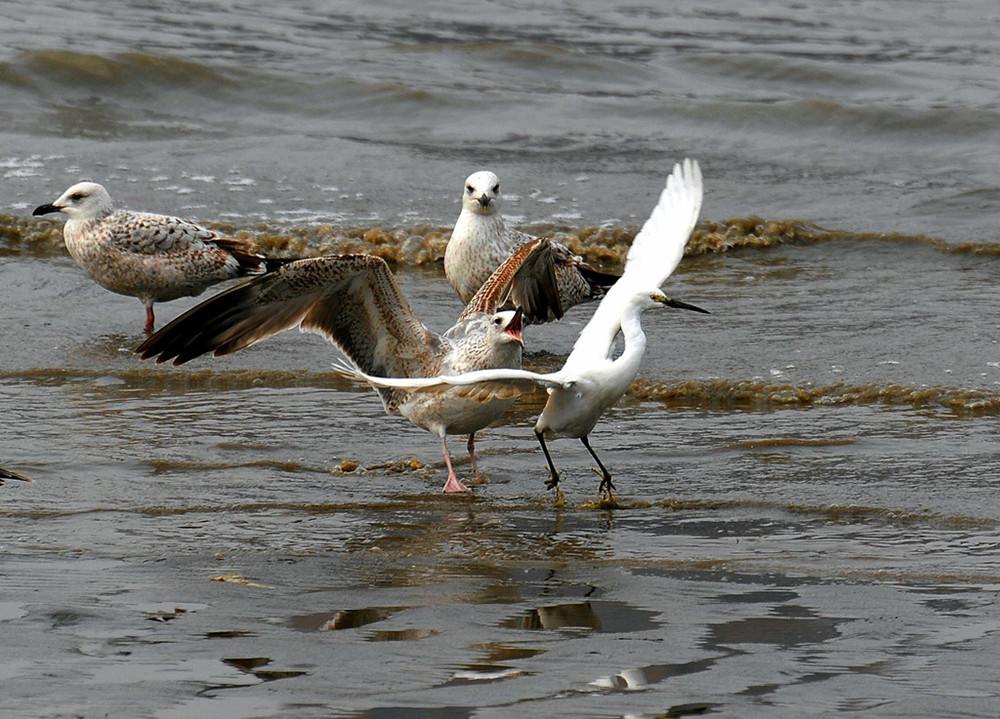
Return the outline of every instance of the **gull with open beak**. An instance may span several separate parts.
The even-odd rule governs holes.
[[[521,368],[523,306],[540,313],[559,309],[549,240],[534,240],[521,246],[493,273],[468,304],[455,324],[441,336],[426,329],[400,290],[384,259],[368,255],[347,255],[298,260],[210,298],[168,324],[134,350],[145,360],[156,356],[158,364],[170,360],[177,366],[210,351],[216,356],[230,354],[291,327],[320,334],[339,347],[360,371],[375,375],[406,378],[504,368]],[[446,435],[468,435],[468,448],[475,477],[479,476],[474,443],[475,433],[500,418],[513,402],[514,397],[483,400],[466,397],[461,390],[432,395],[377,387],[387,413],[397,412],[414,424],[440,436],[448,475],[444,492],[469,492],[453,471]],[[512,297],[518,309],[498,312],[496,308]]]

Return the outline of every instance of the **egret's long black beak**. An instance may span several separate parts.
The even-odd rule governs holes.
[[[661,303],[666,306],[681,309],[707,314],[712,314],[709,311],[694,305],[687,303],[683,301],[667,297]]]
[[[478,199],[479,205],[485,210],[489,205],[492,199],[485,193],[479,197]]]
[[[60,208],[52,204],[45,204],[37,207],[33,210],[32,215],[37,216],[48,214],[60,211]]]

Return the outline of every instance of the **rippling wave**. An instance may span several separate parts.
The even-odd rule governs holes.
[[[678,383],[645,380],[640,377],[630,388],[629,395],[639,400],[657,402],[674,407],[688,407],[730,410],[734,409],[764,411],[791,408],[804,408],[827,406],[866,405],[946,411],[962,416],[1000,415],[1000,393],[941,386],[917,387],[898,384],[856,384],[838,383],[820,386],[799,386],[788,384],[772,384],[758,379],[744,380],[702,379]]]
[[[700,379],[676,382],[651,380],[640,377],[630,387],[628,395],[633,401],[659,403],[669,407],[719,410],[768,411],[834,406],[861,406],[880,405],[885,407],[948,412],[958,416],[1000,416],[1000,393],[946,386],[919,387],[900,384],[856,384],[838,383],[819,386],[770,383],[759,379]],[[166,372],[151,366],[139,366],[133,369],[117,370],[97,370],[53,368],[28,368],[0,372],[0,382],[20,382],[45,386],[59,386],[85,381],[107,383],[109,379],[116,380],[129,389],[203,391],[236,390],[263,387],[277,388],[312,387],[366,391],[362,385],[332,372],[245,369],[220,371],[182,369]],[[524,366],[534,365],[529,359]],[[540,389],[536,395],[545,396]]]
[[[884,525],[898,527],[924,527],[939,530],[966,530],[995,528],[998,524],[997,519],[963,515],[950,515],[928,511],[912,512],[890,507],[851,504],[841,505],[796,504],[767,500],[740,499],[665,498],[653,502],[624,499],[614,507],[620,512],[639,511],[658,508],[674,512],[719,512],[729,510],[775,510],[808,519],[816,519],[848,525]],[[418,507],[436,507],[440,502],[436,495],[397,495],[385,501],[303,503],[280,501],[268,501],[233,503],[210,503],[184,506],[142,505],[123,507],[90,507],[78,510],[0,508],[0,517],[25,517],[39,519],[110,512],[156,516],[169,516],[199,514],[255,514],[273,512],[313,515],[332,515],[350,513],[394,513],[405,507],[410,513]],[[290,463],[255,462],[238,465],[242,467],[321,472],[329,470]],[[548,504],[548,497],[533,496],[502,504],[506,511],[535,509]],[[200,472],[234,466],[229,464],[202,463],[193,467],[167,463],[158,469],[175,472],[182,471]],[[602,511],[608,508],[588,498],[574,508]],[[373,467],[359,472],[370,474],[382,467]]]
[[[154,366],[139,366],[134,369],[116,370],[96,370],[61,368],[31,368],[0,371],[0,382],[12,381],[47,386],[60,386],[84,381],[107,382],[110,378],[133,388],[162,389],[167,388],[195,390],[199,391],[244,389],[258,387],[358,387],[356,383],[342,378],[334,372],[323,373],[282,370],[229,370],[225,371],[195,370],[158,371]]]
[[[235,84],[235,80],[208,66],[175,56],[124,53],[106,57],[97,54],[51,49],[24,52],[15,62],[4,62],[0,68],[0,82],[20,86],[43,80],[79,90],[86,87],[104,89],[120,87],[120,83],[142,82],[150,89],[157,86],[174,85],[191,87],[195,85],[212,86]],[[122,90],[134,92],[134,87],[126,87]]]

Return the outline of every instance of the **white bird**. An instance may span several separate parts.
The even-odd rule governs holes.
[[[216,356],[232,353],[291,327],[321,335],[339,347],[362,371],[400,377],[416,377],[497,368],[520,368],[522,347],[522,310],[497,312],[497,307],[511,295],[521,296],[524,304],[544,313],[549,302],[555,301],[555,282],[548,240],[535,240],[523,246],[498,268],[469,303],[453,327],[440,336],[424,327],[400,290],[384,259],[368,255],[348,255],[291,261],[276,270],[211,297],[168,324],[134,350],[144,359],[156,356],[158,364],[170,360],[177,366],[210,351]],[[377,388],[387,413],[396,411],[416,425],[440,435],[448,476],[444,492],[469,491],[453,471],[446,439],[448,434],[466,434],[474,475],[479,476],[474,447],[475,432],[498,420],[513,402],[513,398],[470,399],[459,391],[433,395]]]
[[[464,302],[468,302],[493,271],[518,247],[534,238],[526,233],[507,227],[501,213],[500,181],[494,173],[480,170],[466,178],[462,200],[463,206],[445,251],[444,268],[449,282]],[[525,312],[526,321],[534,323],[561,318],[563,311],[576,304],[601,297],[618,279],[617,275],[601,272],[591,266],[560,243],[553,243],[553,254],[561,304],[546,315],[538,316]]]
[[[91,182],[81,182],[69,187],[55,202],[37,207],[32,214],[36,216],[62,211],[68,218],[63,230],[64,241],[70,255],[95,281],[110,291],[139,298],[146,308],[145,332],[151,333],[155,324],[154,303],[201,294],[207,287],[232,278],[265,271],[268,260],[254,252],[250,243],[239,239],[222,237],[218,233],[188,221],[168,216],[114,209],[111,198],[104,186]]]
[[[602,478],[598,491],[611,497],[614,488],[611,475],[589,443],[588,437],[603,413],[621,398],[637,375],[646,345],[646,338],[641,326],[641,314],[656,305],[678,306],[659,289],[679,263],[700,211],[703,193],[701,172],[697,162],[687,160],[675,165],[657,204],[632,243],[622,276],[606,294],[589,322],[582,331],[562,368],[556,372],[541,374],[525,370],[483,370],[457,375],[401,380],[378,377],[356,372],[344,372],[378,387],[404,389],[416,392],[454,391],[463,386],[468,397],[480,400],[511,397],[530,391],[538,385],[546,387],[549,397],[533,429],[547,460],[550,476],[546,483],[549,488],[558,487],[559,477],[545,442],[546,437],[561,436],[580,439],[597,463],[595,470]],[[612,358],[618,332],[624,334],[624,350],[620,356]]]

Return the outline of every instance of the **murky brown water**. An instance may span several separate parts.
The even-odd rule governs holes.
[[[809,8],[779,2],[686,9],[587,3],[572,7],[491,4],[473,18],[448,1],[405,10],[389,5],[226,7],[210,2],[164,14],[132,3],[0,5],[0,169],[4,200],[0,212],[0,465],[36,479],[0,487],[0,717],[329,718],[774,716],[995,717],[998,698],[1000,527],[996,455],[1000,391],[995,290],[997,283],[997,7],[989,2],[918,6],[890,1]],[[437,439],[384,412],[376,395],[333,374],[334,351],[318,337],[289,332],[226,359],[201,359],[181,368],[136,362],[143,308],[90,282],[61,249],[59,224],[28,215],[82,176],[104,182],[124,205],[217,223],[282,256],[368,251],[391,260],[406,294],[429,328],[444,331],[462,310],[439,265],[465,175],[487,166],[500,173],[515,224],[557,236],[609,270],[619,264],[668,167],[687,154],[702,161],[707,189],[702,221],[669,291],[714,313],[647,313],[648,351],[639,380],[590,437],[618,484],[618,507],[600,506],[588,452],[575,440],[551,443],[567,499],[561,508],[544,489],[545,463],[529,429],[544,397],[529,396],[476,443],[489,479],[469,497],[441,496],[443,468]],[[526,329],[526,366],[559,366],[593,308],[575,308],[561,324]],[[157,307],[162,323],[197,302],[190,298]]]

